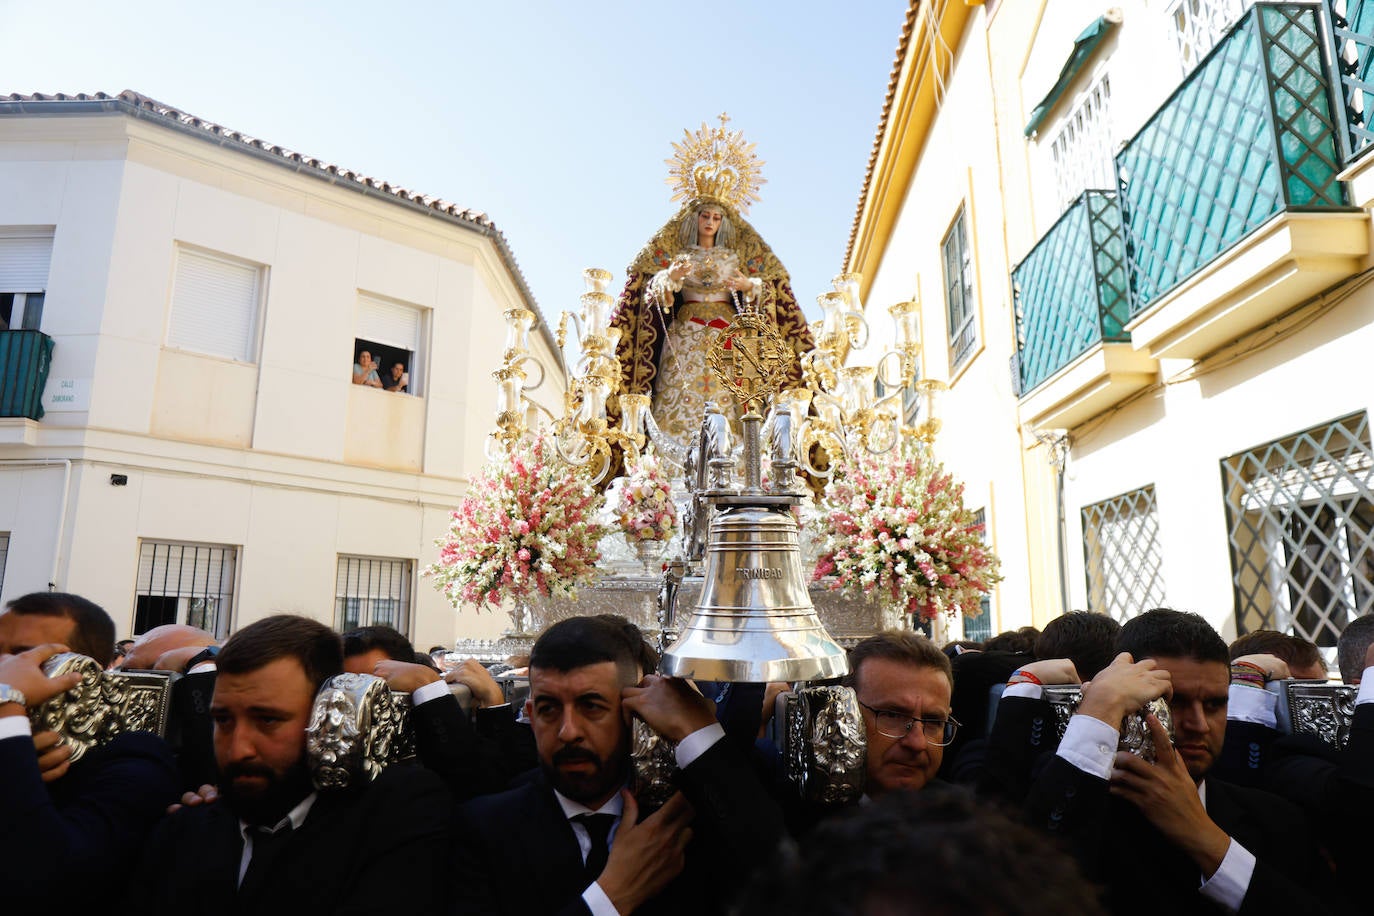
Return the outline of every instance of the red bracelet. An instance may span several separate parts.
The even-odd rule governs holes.
[[[1042,681],[1035,675],[1023,669],[1019,669],[1011,675],[1008,681],[1009,685],[1015,682],[1025,682],[1034,684],[1040,686],[1044,686]]]

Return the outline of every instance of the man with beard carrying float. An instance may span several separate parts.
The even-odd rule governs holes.
[[[398,893],[427,909],[437,906],[450,799],[437,775],[419,767],[394,763],[372,782],[347,790],[315,790],[307,767],[306,731],[317,692],[325,680],[343,671],[341,638],[325,625],[301,616],[277,615],[255,622],[232,635],[217,657],[218,674],[211,710],[221,801],[181,809],[162,821],[144,852],[138,902],[147,912],[221,914],[373,913],[395,905]]]
[[[508,792],[476,798],[461,807],[456,832],[454,913],[485,915],[512,912],[537,916],[718,913],[782,837],[782,819],[743,754],[716,721],[713,705],[683,680],[647,674],[640,669],[641,648],[623,626],[605,617],[573,617],[551,625],[537,640],[530,655],[530,693],[525,709],[533,728],[540,764],[538,775]],[[641,717],[655,732],[674,743],[680,790],[656,812],[644,813],[630,791],[631,716]]]
[[[669,181],[683,206],[651,239],[628,268],[628,278],[610,325],[620,331],[616,354],[621,366],[621,394],[652,394],[652,413],[661,430],[683,443],[700,428],[706,404],[713,403],[734,420],[736,405],[707,364],[706,352],[742,307],[755,307],[778,331],[791,352],[783,389],[803,386],[800,357],[815,346],[804,315],[796,302],[785,267],[742,215],[758,197],[760,161],[738,131],[727,131],[723,114],[719,128],[702,127],[674,145]],[[612,398],[611,413],[618,413],[618,402]]]

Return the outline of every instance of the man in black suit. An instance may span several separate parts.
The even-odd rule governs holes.
[[[1332,878],[1318,858],[1316,842],[1301,811],[1276,796],[1206,777],[1224,741],[1230,670],[1226,644],[1199,615],[1157,608],[1133,619],[1123,626],[1119,646],[1124,652],[1089,684],[1056,754],[1033,784],[1026,805],[1032,822],[1067,839],[1090,877],[1105,883],[1107,904],[1113,913],[1285,913],[1325,911]],[[1168,698],[1175,735],[1173,741],[1153,716],[1148,722],[1158,757],[1155,763],[1117,749],[1120,722],[1160,695]]]
[[[389,626],[376,625],[345,632],[343,638],[345,671],[372,674],[385,679],[392,690],[411,694],[410,722],[420,763],[440,776],[458,800],[506,789],[515,777],[533,768],[537,762],[529,726],[517,721],[499,686],[482,665],[471,659],[445,677],[431,664],[416,663],[417,654],[404,635]],[[470,717],[450,691],[449,680],[464,684],[471,692],[474,711]]]
[[[461,808],[457,830],[457,913],[598,914],[720,912],[753,867],[765,861],[782,835],[781,819],[736,744],[726,741],[709,703],[682,680],[640,675],[637,647],[620,626],[600,617],[566,619],[550,627],[533,646],[530,663],[531,693],[526,705],[539,753],[540,773],[532,781],[502,794],[475,799]],[[638,803],[626,788],[629,777],[632,714],[638,715],[659,734],[675,742],[681,793],[640,821]]]
[[[178,810],[160,825],[143,856],[140,905],[154,912],[243,913],[371,913],[394,904],[402,888],[426,908],[438,902],[438,874],[450,798],[436,777],[421,768],[392,765],[371,783],[351,790],[315,791],[306,765],[306,729],[320,684],[343,669],[340,639],[329,627],[303,617],[279,615],[250,624],[231,637],[217,656],[218,672],[212,706],[215,751],[221,778],[220,800]]]
[[[124,876],[136,860],[138,849],[178,790],[172,754],[155,734],[131,731],[89,751],[73,764],[65,754],[58,766],[42,773],[25,711],[75,686],[80,677],[77,673],[49,679],[40,668],[43,662],[67,647],[48,643],[16,655],[0,655],[0,858],[6,863],[2,899],[15,913],[50,904],[53,893],[77,876],[95,886],[109,886]]]

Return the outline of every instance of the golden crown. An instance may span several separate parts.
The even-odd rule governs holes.
[[[704,122],[695,134],[684,129],[684,141],[673,143],[674,155],[665,162],[671,167],[667,183],[674,187],[673,201],[711,198],[727,204],[742,214],[747,212],[751,203],[759,200],[758,188],[767,181],[760,176],[761,162],[754,153],[755,144],[745,142],[740,131],[728,131],[725,126],[730,118],[724,113],[719,116],[720,126],[712,129]]]

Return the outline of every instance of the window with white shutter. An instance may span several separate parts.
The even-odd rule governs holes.
[[[170,347],[252,363],[255,359],[257,318],[263,275],[262,266],[180,247],[178,251],[167,343]]]
[[[51,229],[16,228],[0,228],[0,329],[40,329],[42,311],[49,278],[53,233]]]
[[[354,383],[417,396],[423,393],[420,388],[423,376],[424,311],[417,307],[363,294],[359,296],[357,326],[354,351]],[[365,353],[370,362],[365,368],[360,361]]]

